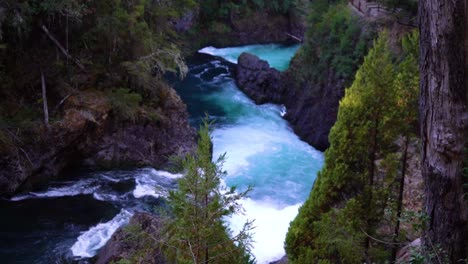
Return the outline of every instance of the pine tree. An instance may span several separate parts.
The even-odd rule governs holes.
[[[293,263],[308,263],[312,260],[326,259],[335,262],[339,260],[343,263],[369,262],[386,258],[386,252],[382,250],[370,240],[370,236],[375,236],[377,227],[382,218],[388,195],[384,180],[378,177],[377,163],[392,153],[392,148],[400,130],[394,125],[398,122],[394,113],[396,108],[396,93],[394,83],[396,73],[388,45],[388,36],[384,33],[377,40],[358,71],[355,80],[340,103],[338,118],[329,136],[331,145],[325,154],[325,166],[319,174],[309,198],[301,208],[297,217],[291,224],[286,241],[286,248],[288,255]]]
[[[249,254],[250,236],[249,231],[253,229],[252,222],[245,223],[244,227],[236,236],[231,236],[224,219],[236,213],[240,213],[242,209],[239,200],[247,195],[251,188],[238,194],[234,187],[228,189],[221,187],[221,179],[226,173],[221,169],[225,156],[221,156],[213,163],[211,159],[212,144],[209,134],[209,123],[205,120],[199,132],[198,147],[194,155],[190,155],[183,160],[183,166],[186,174],[179,181],[179,189],[170,193],[168,201],[174,217],[167,225],[168,234],[167,255],[170,260],[176,263],[248,263],[252,260]]]
[[[398,71],[395,82],[396,104],[394,119],[400,122],[394,125],[399,128],[402,139],[402,152],[399,166],[400,173],[395,179],[398,183],[398,190],[396,196],[395,224],[393,242],[396,243],[400,235],[400,219],[402,215],[403,207],[403,197],[407,166],[408,150],[411,138],[414,137],[414,129],[417,125],[417,114],[419,86],[419,72],[417,63],[418,53],[418,45],[419,35],[416,30],[403,38],[402,43],[404,58],[398,66]],[[392,251],[392,261],[395,261],[397,248],[395,246]]]

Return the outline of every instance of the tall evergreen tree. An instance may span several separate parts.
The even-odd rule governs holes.
[[[394,115],[394,119],[399,122],[394,125],[398,127],[401,134],[401,146],[402,150],[399,169],[400,173],[396,176],[397,186],[397,192],[395,196],[396,203],[395,212],[395,222],[393,242],[396,244],[399,239],[400,233],[400,220],[403,210],[403,197],[405,186],[405,181],[408,164],[407,165],[408,155],[408,148],[412,137],[414,137],[414,133],[418,118],[417,114],[419,85],[419,72],[417,64],[418,54],[418,46],[419,35],[417,30],[403,37],[402,44],[404,58],[398,66],[398,71],[395,82],[395,90],[396,106]],[[395,245],[392,251],[392,261],[395,261],[397,248]]]
[[[292,263],[310,263],[310,261],[327,260],[334,262],[350,263],[380,261],[388,259],[389,255],[386,249],[373,242],[371,238],[376,236],[378,227],[383,217],[384,210],[387,206],[388,194],[387,184],[390,174],[382,175],[378,166],[380,160],[386,160],[394,151],[395,141],[401,133],[403,113],[409,112],[413,116],[416,109],[408,102],[402,103],[403,91],[398,90],[395,81],[406,82],[407,78],[402,75],[398,78],[388,44],[388,36],[384,33],[377,40],[358,71],[355,80],[340,103],[338,118],[329,136],[331,145],[325,154],[325,166],[319,174],[309,198],[301,208],[297,217],[291,224],[286,241],[286,249]],[[401,84],[400,89],[407,87]],[[409,100],[415,97],[409,97],[404,100]]]
[[[168,201],[174,217],[167,226],[168,231],[167,254],[170,260],[176,263],[248,263],[253,261],[249,254],[250,236],[249,232],[252,228],[252,222],[245,223],[244,228],[233,237],[225,222],[225,218],[236,213],[240,213],[242,209],[239,200],[247,195],[251,188],[239,194],[234,187],[227,189],[222,187],[221,180],[225,173],[222,169],[224,155],[220,156],[214,163],[211,159],[211,153],[212,145],[209,133],[209,123],[205,120],[199,132],[198,147],[194,155],[190,155],[183,160],[183,166],[186,174],[179,180],[179,187],[177,191],[171,192]]]

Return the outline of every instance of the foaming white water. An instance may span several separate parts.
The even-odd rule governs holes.
[[[287,114],[287,109],[285,105],[281,105],[280,115],[283,117]]]
[[[289,225],[290,221],[292,221],[297,214],[300,204],[293,205],[282,208],[276,208],[269,202],[257,201],[250,199],[246,199],[241,202],[245,211],[245,215],[236,215],[229,219],[230,226],[234,233],[239,232],[246,221],[255,219],[254,224],[255,228],[253,231],[253,244],[252,253],[256,258],[258,264],[270,263],[271,262],[279,259],[285,255],[283,244]]]
[[[62,197],[69,196],[74,196],[86,194],[90,194],[97,190],[100,187],[92,180],[84,180],[82,181],[74,182],[70,184],[60,187],[50,187],[47,191],[43,192],[31,192],[25,195],[16,196],[11,198],[11,201],[19,201],[27,199],[42,198]]]
[[[97,200],[104,201],[118,201],[119,199],[120,198],[116,195],[112,194],[100,193],[96,192],[94,193],[93,194],[93,198]]]
[[[297,214],[299,206],[304,202],[308,195],[316,175],[323,163],[323,155],[297,137],[282,116],[286,114],[286,107],[271,104],[257,105],[237,88],[233,80],[227,76],[218,76],[204,82],[214,87],[203,96],[203,101],[222,110],[225,114],[220,123],[215,123],[214,129],[211,134],[213,142],[213,157],[216,158],[226,152],[226,158],[223,168],[228,172],[225,180],[226,186],[237,186],[241,191],[250,186],[254,187],[249,199],[242,201],[245,209],[245,216],[235,216],[229,220],[230,227],[235,231],[242,226],[246,219],[255,220],[254,241],[252,252],[259,263],[268,263],[282,257],[285,253],[283,248],[285,236],[290,222]],[[214,50],[204,50],[209,53]]]
[[[77,257],[92,257],[96,255],[97,250],[104,246],[106,242],[110,239],[113,233],[120,227],[127,224],[132,215],[133,214],[123,208],[120,213],[116,215],[113,219],[108,222],[99,224],[90,228],[89,230],[83,233],[78,237],[77,241],[71,248],[73,255]]]
[[[237,63],[237,59],[243,52],[247,52],[255,55],[262,59],[267,61],[271,66],[281,71],[286,70],[289,66],[290,61],[292,57],[301,45],[286,46],[275,44],[269,44],[267,45],[251,45],[235,47],[221,48],[217,48],[210,46],[199,50],[198,52],[215,56],[221,57],[228,61],[233,63]]]
[[[174,174],[164,171],[160,171],[153,169],[143,169],[136,177],[136,187],[132,194],[136,198],[140,198],[146,196],[152,196],[157,198],[163,196],[161,197],[166,197],[170,188],[173,184],[175,179],[179,178],[183,175],[179,174]]]

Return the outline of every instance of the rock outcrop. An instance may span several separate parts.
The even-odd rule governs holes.
[[[243,91],[258,104],[261,104],[269,102],[277,103],[281,103],[283,98],[283,89],[284,87],[281,83],[281,73],[275,69],[271,68],[267,62],[258,58],[257,56],[247,53],[242,53],[239,58],[235,73],[235,79],[238,86]]]
[[[298,81],[295,77],[295,71],[299,70],[301,66],[297,64],[293,61],[290,69],[282,75],[282,83],[287,87],[288,91],[285,95],[283,104],[287,107],[287,112],[285,119],[289,121],[295,132],[299,137],[313,146],[318,150],[323,151],[329,147],[328,135],[337,118],[339,103],[340,99],[344,96],[345,84],[344,79],[336,78],[333,72],[327,72],[322,73],[327,77],[320,83],[313,83],[306,81]]]
[[[118,261],[123,259],[130,261],[136,257],[140,263],[155,264],[160,264],[167,263],[163,255],[160,251],[154,240],[159,238],[159,233],[162,226],[162,222],[160,218],[154,215],[147,213],[135,213],[127,227],[120,228],[113,234],[111,238],[99,252],[96,259],[96,264],[105,264]]]
[[[236,69],[236,82],[240,89],[242,90],[258,104],[270,102],[286,105],[287,112],[285,119],[289,121],[295,132],[299,137],[313,146],[317,149],[323,151],[329,146],[328,137],[329,132],[336,120],[338,111],[339,101],[344,96],[344,80],[333,78],[333,74],[329,72],[328,76],[323,83],[313,84],[306,81],[302,82],[298,82],[293,75],[301,66],[293,61],[291,66],[291,70],[281,73],[276,70],[269,67],[268,63],[251,54],[244,53],[239,57]]]
[[[125,121],[117,120],[105,94],[94,90],[87,90],[70,96],[63,105],[62,115],[60,121],[52,122],[49,130],[39,127],[22,131],[23,135],[9,135],[15,144],[0,148],[0,196],[10,196],[18,192],[27,191],[59,175],[62,170],[71,165],[86,165],[93,168],[110,168],[134,166],[150,166],[159,167],[165,163],[170,155],[185,153],[195,146],[195,130],[190,127],[185,105],[175,93],[160,112],[161,120],[153,121],[145,111],[140,111],[135,121]],[[25,142],[25,137],[32,142]]]

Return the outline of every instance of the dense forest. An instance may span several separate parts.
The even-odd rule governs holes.
[[[148,166],[183,172],[184,176],[177,180],[179,189],[170,191],[156,217],[141,215],[117,232],[129,252],[116,256],[94,259],[99,263],[256,263],[251,251],[255,221],[247,221],[237,234],[228,227],[227,218],[243,212],[242,203],[253,189],[241,191],[223,185],[226,174],[222,166],[227,156],[214,157],[208,114],[197,134],[190,123],[186,105],[168,80],[183,80],[190,71],[186,59],[205,46],[227,46],[279,42],[288,44],[300,42],[301,46],[285,72],[275,73],[278,89],[265,96],[287,107],[285,118],[299,137],[324,153],[324,163],[307,198],[290,224],[284,243],[288,263],[465,263],[468,259],[468,151],[467,106],[468,17],[466,1],[379,0],[377,16],[361,9],[361,1],[322,0],[204,0],[108,0],[98,1],[76,0],[2,0],[0,6],[0,197],[8,198],[46,185],[65,171],[77,168],[98,169],[116,169]]]
[[[466,234],[466,201],[460,184],[446,189],[425,185],[426,207],[430,211],[425,211],[421,204],[415,207],[410,205],[406,199],[417,201],[417,197],[405,197],[405,190],[415,186],[405,186],[405,177],[415,177],[414,172],[408,167],[420,154],[411,150],[411,145],[421,146],[420,137],[422,132],[426,144],[434,139],[427,135],[425,129],[419,130],[420,119],[418,111],[424,111],[425,103],[418,104],[420,76],[417,61],[422,61],[419,54],[419,43],[423,43],[420,50],[425,51],[424,42],[420,42],[416,29],[400,38],[395,36],[395,28],[387,24],[382,27],[391,30],[392,37],[383,29],[356,72],[354,80],[340,101],[337,117],[329,135],[330,146],[325,153],[325,164],[318,176],[309,198],[300,209],[297,218],[291,223],[285,244],[290,263],[378,263],[407,261],[411,263],[453,263],[466,260],[466,243],[457,239],[459,235]],[[315,38],[307,42],[299,55],[304,61],[318,55],[318,59],[333,58],[327,63],[323,64],[327,70],[353,74],[352,68],[346,68],[347,62],[353,67],[361,63],[349,60],[355,57],[349,53],[328,55],[325,44],[317,53],[317,40],[326,38]],[[453,215],[449,229],[461,227],[443,239],[425,236],[428,227],[437,229],[445,225],[435,219],[430,206],[441,192],[452,193],[458,213],[449,213],[449,208],[438,216],[447,221],[447,214]],[[423,236],[423,246],[410,248],[411,252],[406,259],[397,259],[397,249],[419,236]],[[459,181],[463,179],[460,170],[463,166],[459,163],[464,155],[463,148],[466,141],[460,140],[455,147],[457,156],[454,161],[458,171],[453,177]],[[384,2],[389,7],[398,7],[414,16],[415,6],[410,2]],[[316,23],[311,35],[316,36],[323,24],[312,14],[312,23]],[[341,41],[341,46],[332,45],[332,52],[346,51],[345,45],[351,41]],[[459,131],[457,137],[466,137],[466,127],[461,129],[455,124],[454,129]],[[303,69],[317,70],[323,63],[318,62]],[[451,30],[458,37],[463,38],[462,31]],[[351,52],[359,52],[362,45],[352,47]],[[428,173],[423,169],[422,174],[428,182]],[[457,83],[453,89],[464,89]],[[326,35],[332,39],[333,30]],[[350,35],[338,34],[342,39]],[[323,6],[318,5],[316,10],[323,10]],[[315,75],[305,73],[305,78]],[[339,25],[333,19],[331,25]],[[396,43],[394,39],[400,39],[401,43]],[[456,44],[464,43],[460,38]],[[421,99],[428,94],[422,92]],[[309,49],[313,55],[306,55]],[[457,72],[453,78],[460,78]],[[426,164],[434,171],[433,165]],[[328,20],[333,15],[325,15]],[[324,73],[323,68],[316,73]],[[438,181],[434,177],[430,181]],[[421,89],[427,89],[422,84]]]
[[[399,227],[402,210],[404,180],[408,158],[408,149],[417,121],[417,93],[418,89],[417,50],[417,34],[413,33],[404,38],[404,52],[399,59],[390,52],[388,34],[384,32],[378,38],[356,74],[356,78],[340,102],[337,120],[330,133],[329,139],[331,145],[326,154],[325,166],[319,174],[310,197],[302,207],[298,216],[291,225],[286,244],[290,258],[300,263],[306,263],[312,259],[329,259],[335,263],[334,257],[348,263],[356,263],[363,259],[373,262],[383,262],[389,259],[390,250],[386,244],[378,244],[369,240],[370,236],[396,243],[401,232]],[[317,245],[313,248],[301,246],[310,244]],[[356,250],[357,245],[363,245],[360,249]],[[419,212],[402,212],[406,214]]]

